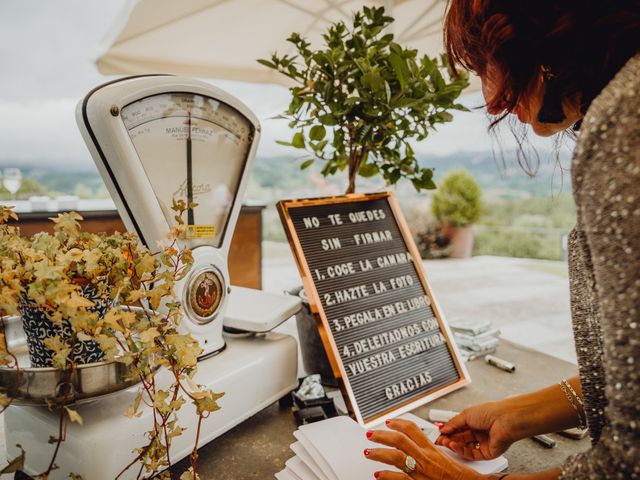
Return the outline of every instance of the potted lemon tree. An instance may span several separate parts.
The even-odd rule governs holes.
[[[472,226],[480,217],[482,210],[482,193],[477,183],[471,174],[463,169],[450,171],[444,178],[432,196],[432,211],[439,223],[444,234],[450,239],[451,249],[449,256],[453,258],[467,258],[472,255],[473,247],[473,231]]]
[[[382,176],[390,186],[402,178],[408,179],[417,190],[435,188],[432,169],[420,165],[411,143],[424,140],[436,126],[453,120],[452,111],[467,109],[455,101],[469,82],[464,73],[456,77],[450,71],[446,57],[433,58],[397,43],[387,29],[395,19],[385,14],[384,8],[365,7],[353,15],[351,25],[341,21],[329,26],[323,36],[324,45],[316,49],[300,34],[294,33],[286,40],[294,46],[296,56],[273,54],[271,58],[258,61],[290,78],[294,85],[290,88],[291,100],[287,110],[282,114],[294,132],[291,140],[278,142],[305,152],[301,157],[303,170],[317,161],[322,164],[322,174],[326,176],[345,171],[348,179],[346,193],[355,193],[357,175],[364,177]]]

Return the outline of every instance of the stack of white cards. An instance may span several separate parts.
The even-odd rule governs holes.
[[[391,466],[366,459],[363,452],[367,448],[382,447],[366,439],[366,430],[349,417],[341,416],[302,426],[293,434],[297,441],[290,446],[295,455],[285,463],[285,469],[275,475],[277,480],[371,480],[375,471],[386,470],[398,470]],[[489,461],[468,462],[442,446],[438,448],[483,474],[495,473],[506,469],[508,464],[506,458],[502,457]],[[405,414],[400,417],[416,422],[425,431],[426,435],[434,442],[440,432],[434,425],[412,414]]]
[[[499,344],[500,330],[494,327],[491,322],[484,320],[467,320],[465,321],[454,321],[450,322],[450,326],[453,332],[454,339],[459,348],[459,351],[465,362],[495,352]]]

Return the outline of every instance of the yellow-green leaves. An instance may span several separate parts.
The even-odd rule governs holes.
[[[71,348],[61,337],[57,336],[49,337],[44,340],[45,346],[54,353],[53,356],[53,367],[60,369],[66,369],[69,355],[71,352]]]
[[[225,393],[215,393],[207,390],[205,391],[195,392],[191,394],[195,397],[193,403],[195,404],[198,415],[203,415],[209,413],[214,412],[220,409],[220,407],[217,402],[217,400],[223,397]]]
[[[77,423],[81,425],[83,424],[83,420],[79,413],[75,410],[72,409],[68,407],[64,407],[66,411],[70,421],[73,422]]]
[[[140,279],[144,278],[144,274],[153,272],[155,268],[155,258],[147,252],[136,264],[135,267],[136,274]]]
[[[155,338],[156,338],[161,335],[155,327],[151,327],[139,333],[140,340],[143,344],[152,345],[153,345]]]
[[[6,224],[10,218],[14,220],[18,220],[18,216],[17,215],[13,210],[14,206],[8,206],[0,205],[0,224]]]
[[[80,232],[80,226],[79,221],[83,220],[82,216],[76,212],[68,212],[70,213],[59,214],[54,218],[50,218],[55,224],[54,228],[54,232],[61,234],[66,237],[76,235]]]
[[[201,480],[201,478],[198,474],[194,472],[192,467],[189,468],[189,469],[182,473],[179,479],[180,480]]]
[[[196,413],[203,418],[219,408],[217,400],[222,396],[192,382],[197,369],[197,360],[203,349],[192,336],[179,330],[182,308],[174,292],[174,285],[187,275],[194,261],[192,253],[183,243],[185,227],[182,217],[189,205],[181,200],[174,200],[172,208],[176,213],[176,225],[171,229],[166,244],[160,244],[156,253],[139,243],[136,235],[116,233],[111,235],[83,232],[80,227],[81,216],[75,213],[60,214],[54,220],[54,234],[39,233],[30,238],[22,237],[18,229],[7,224],[8,219],[17,218],[10,209],[0,206],[0,315],[16,314],[27,307],[41,313],[42,321],[52,323],[46,327],[72,332],[51,336],[44,340],[45,347],[51,351],[54,367],[73,374],[77,360],[72,353],[75,342],[96,341],[104,353],[104,361],[117,361],[127,366],[129,378],[140,381],[140,391],[125,413],[130,417],[141,416],[145,409],[153,409],[153,424],[146,436],[148,443],[137,450],[147,478],[169,478],[161,472],[169,466],[168,453],[172,440],[182,435],[185,429],[178,424],[177,413],[187,402],[194,404]],[[82,424],[81,416],[67,405],[50,403],[51,408],[56,408],[72,422]],[[0,364],[12,366],[15,360],[8,350],[0,329]],[[192,468],[180,478],[194,480],[199,478]],[[0,410],[12,400],[0,394]],[[315,130],[314,136],[320,139],[321,131]],[[163,368],[164,375],[156,375]]]
[[[202,353],[202,349],[194,338],[188,334],[169,334],[165,336],[165,340],[167,347],[171,349],[171,355],[175,360],[178,368],[193,368],[196,366],[198,356]]]

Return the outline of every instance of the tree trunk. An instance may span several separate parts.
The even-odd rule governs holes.
[[[356,150],[351,152],[349,162],[349,170],[348,172],[349,182],[347,190],[344,194],[350,194],[355,193],[356,187],[356,180],[360,166],[362,162],[364,152],[359,152]]]
[[[357,170],[353,170],[351,166],[349,168],[349,182],[347,190],[346,190],[345,194],[350,194],[355,193],[355,182],[357,174]]]

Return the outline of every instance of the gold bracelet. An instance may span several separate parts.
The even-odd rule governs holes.
[[[570,391],[575,399],[582,408],[583,406],[583,401],[578,395],[569,382],[565,379],[561,380],[564,384]]]
[[[578,416],[578,430],[586,430],[586,414],[583,408],[583,402],[569,383],[566,379],[562,379],[559,383],[561,389],[576,412]]]

